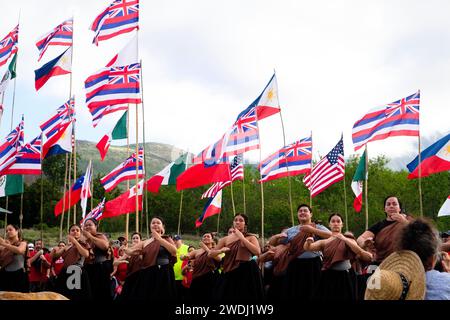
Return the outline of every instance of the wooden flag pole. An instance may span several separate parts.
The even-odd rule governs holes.
[[[243,189],[243,211],[245,215],[246,213],[246,203],[245,186],[245,162],[243,157],[243,177],[242,181]]]
[[[263,184],[264,183],[260,182],[261,196],[261,240],[262,246],[263,248],[265,244],[264,235],[264,191]],[[256,118],[256,123],[258,131],[259,145],[259,163],[261,163],[262,159],[261,145],[261,141],[259,135],[259,126],[257,116]],[[261,170],[260,172],[260,179],[262,179]]]
[[[94,191],[94,182],[93,184],[94,178],[93,166],[91,163],[91,192],[90,209],[91,210],[93,209],[93,205]]]
[[[6,238],[6,228],[8,224],[7,221],[7,217],[8,213],[5,212],[5,216],[4,231],[4,238]],[[8,206],[9,202],[8,196],[7,195],[6,200],[5,209],[8,210]]]
[[[234,198],[233,188],[233,184],[232,181],[230,185],[231,189],[230,188],[231,192],[231,197],[233,210],[233,214],[235,217],[236,213]]]
[[[135,202],[136,208],[135,229],[135,232],[139,232],[139,195],[138,197],[139,192],[138,188],[139,180],[139,156],[138,131],[138,105],[136,102],[135,106],[136,112],[135,118],[136,122],[135,121],[136,129],[136,135],[135,139],[136,143],[135,145],[136,159],[136,177],[135,175],[136,184],[135,188],[136,188]]]
[[[70,153],[69,156],[68,178],[68,199],[69,205],[68,203],[68,208],[67,213],[68,211],[67,218],[67,232],[68,234],[70,225],[71,209],[70,205],[71,201],[71,177],[72,163],[73,153]]]
[[[23,193],[21,193],[20,203],[20,207],[19,222],[19,228],[22,229],[23,221]]]
[[[76,132],[75,126],[75,122],[72,123],[73,129],[73,154],[74,152],[73,156],[74,162],[73,160],[74,165],[73,174],[73,180],[75,184],[77,180],[77,162],[76,143],[76,136],[75,132]],[[77,212],[76,207],[77,209],[76,203],[73,208],[73,224],[76,224],[77,222]]]
[[[141,66],[140,77],[141,84],[140,82],[141,88],[141,96],[142,104],[141,102],[142,112],[142,119],[143,135],[144,167],[144,181],[147,181],[147,179],[146,152],[145,128],[144,97],[144,88],[142,60],[141,58],[140,62]],[[145,203],[145,216],[146,226],[147,238],[149,238],[149,223],[148,208],[147,189],[148,188],[144,187],[143,193],[144,195]]]
[[[343,182],[344,186],[344,205],[345,221],[345,225],[346,231],[350,231],[348,229],[348,213],[347,202],[346,189],[346,185],[345,168],[344,170]]]
[[[67,175],[68,167],[67,169],[68,161],[68,155],[66,152],[65,157],[65,174],[64,178],[63,197],[63,212],[61,213],[60,226],[59,239],[61,242],[62,238],[63,222],[64,221],[65,207],[66,203],[65,202],[66,189],[67,185]]]
[[[313,164],[312,161],[313,150],[312,135],[312,129],[311,131],[311,141],[312,145],[311,152],[311,168],[310,172],[311,174]],[[308,187],[309,195],[309,203],[311,209],[312,207],[312,197],[311,192]]]
[[[178,220],[177,234],[180,235],[181,225],[181,216],[182,212],[183,198],[183,191],[185,190],[181,190],[180,201],[179,217]],[[188,158],[189,152],[187,151],[186,157],[185,170],[187,169],[188,165]]]
[[[422,192],[422,178],[421,173],[422,175],[421,168],[421,142],[420,135],[419,133],[418,140],[418,179],[419,198],[420,212],[420,216],[423,217],[423,211]]]
[[[365,230],[369,229],[368,228],[369,217],[368,214],[368,150],[367,145],[366,143],[365,150],[365,183],[364,187],[365,193]]]
[[[130,110],[129,105],[128,103],[127,114],[127,159],[130,155],[129,136],[129,132],[130,132],[129,128],[130,116]],[[124,216],[126,216],[125,231],[125,238],[128,242],[129,226],[129,213],[128,213]],[[131,189],[130,188],[130,184],[128,179],[127,181],[127,190]]]

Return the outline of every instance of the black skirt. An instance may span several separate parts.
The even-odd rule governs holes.
[[[282,274],[280,275],[272,275],[267,292],[267,300],[270,302],[278,302],[283,300],[284,292],[285,289],[284,286],[286,274]]]
[[[189,294],[188,295],[187,300],[192,303],[205,303],[213,301],[212,297],[213,297],[214,292],[219,276],[218,271],[211,271],[192,280],[189,290]]]
[[[137,287],[140,275],[140,273],[143,271],[141,270],[134,272],[126,277],[120,294],[117,298],[118,301],[134,300],[138,299],[137,292]]]
[[[111,301],[113,296],[112,280],[110,275],[113,271],[112,264],[112,260],[108,260],[101,263],[85,264],[84,269],[87,273],[89,280],[91,291],[92,297],[94,300],[107,301]]]
[[[0,291],[9,291],[22,292],[24,293],[29,292],[29,283],[28,276],[24,269],[20,269],[16,271],[5,271],[4,269],[0,271]]]
[[[320,257],[314,257],[316,258],[304,259],[299,259],[297,258],[290,262],[287,268],[284,280],[281,299],[286,301],[290,300],[299,301],[311,301],[313,298],[319,284],[322,265],[322,261]]]
[[[68,277],[75,276],[75,272],[67,273],[67,267],[61,270],[58,276],[55,280],[55,291],[61,294],[70,300],[81,301],[92,300],[92,296],[90,283],[88,275],[86,271],[82,267],[81,270],[79,287],[77,288],[78,284],[73,279]],[[67,283],[68,279],[70,284]],[[76,284],[77,286],[73,286]]]
[[[145,268],[138,272],[139,275],[137,280],[137,284],[134,290],[133,298],[138,300],[155,301],[162,301],[177,302],[177,290],[175,282],[175,277],[173,267],[170,263],[166,265],[157,265]]]
[[[218,303],[227,302],[239,302],[243,301],[248,302],[262,302],[264,299],[264,291],[261,273],[257,264],[254,260],[245,262],[241,262],[237,268],[229,272],[221,274],[213,296],[213,300]]]
[[[317,291],[316,290],[315,298],[316,300],[339,301],[356,301],[355,283],[355,279],[352,274],[350,270],[344,270],[340,271],[339,270],[328,270],[322,271]]]

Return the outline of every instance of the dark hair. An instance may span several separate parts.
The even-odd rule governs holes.
[[[65,241],[62,241],[62,240],[58,242],[58,245],[62,243],[65,245],[66,245]]]
[[[98,226],[98,220],[92,217],[90,218],[89,218],[85,220],[84,221],[85,224],[87,221],[92,221],[97,228]]]
[[[234,217],[240,216],[244,219],[246,227],[247,225],[248,227],[248,221],[249,219],[247,215],[242,213],[238,213],[233,217],[236,218]]]
[[[131,236],[132,239],[134,235],[138,235],[140,239],[141,240],[142,240],[142,236],[141,233],[137,232],[134,232]]]
[[[415,252],[420,258],[424,266],[426,271],[431,269],[430,258],[438,254],[440,245],[440,240],[436,229],[428,219],[422,218],[417,218],[406,225],[400,232],[397,238],[396,250],[410,250]]]
[[[69,230],[70,232],[70,228],[71,230],[74,226],[78,227],[81,231],[81,226],[78,224],[72,224],[71,226],[70,224]]]
[[[42,245],[43,244],[43,240],[39,238],[39,239],[34,240],[34,242],[35,246],[37,242],[40,241],[41,241]]]
[[[193,248],[194,250],[197,249],[193,246],[192,245],[188,246],[188,252],[190,248]]]
[[[16,230],[18,231],[18,237],[19,241],[23,241],[23,237],[22,230],[15,224],[9,224],[5,227],[5,231],[7,226],[11,226]]]
[[[342,216],[338,213],[332,213],[329,217],[328,221],[330,224],[330,220],[331,222],[332,217],[336,216],[340,217],[341,221],[343,222],[344,220]]]
[[[384,200],[384,208],[386,205],[386,203],[389,198],[396,198],[399,204],[400,211],[402,211],[403,207],[401,202],[398,197],[393,195],[391,195],[387,196]]]
[[[297,209],[297,213],[298,211],[301,207],[307,207],[310,212],[312,213],[312,210],[310,206],[306,204],[302,203],[303,204],[298,205]]]

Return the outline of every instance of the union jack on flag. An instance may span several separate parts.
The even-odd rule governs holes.
[[[66,102],[56,110],[56,114],[54,115],[42,124],[40,126],[41,131],[44,133],[47,138],[49,138],[56,132],[65,124],[74,120],[75,118],[74,103],[74,99],[73,97]]]
[[[37,137],[20,148],[16,156],[13,164],[6,170],[1,172],[1,174],[32,175],[36,175],[41,174],[41,154],[42,144],[41,135],[37,136]]]
[[[262,177],[260,182],[264,182],[284,177],[302,174],[309,173],[311,169],[312,149],[312,137],[308,137],[302,139],[282,148],[265,159],[260,163],[259,167]]]
[[[353,129],[352,138],[355,150],[356,151],[364,146],[371,141],[382,140],[390,137],[399,136],[419,136],[420,96],[420,90],[414,94],[370,111],[354,124]]]
[[[135,29],[139,29],[138,23],[139,19],[139,0],[115,0],[99,15],[95,19],[90,28],[92,31],[96,32],[93,42],[98,46],[98,42],[110,39],[118,35],[130,32]]]
[[[8,59],[14,54],[18,51],[18,49],[17,45],[18,39],[19,25],[18,25],[1,40],[0,41],[0,67],[7,63]]]
[[[5,140],[0,146],[0,172],[1,172],[7,169],[14,163],[16,155],[17,155],[18,151],[22,146],[24,142],[24,136],[23,129],[24,123],[23,114],[21,121],[17,127],[12,131],[8,135]]]
[[[230,172],[231,180],[219,182],[214,183],[208,190],[204,192],[201,198],[210,198],[214,197],[217,193],[225,187],[229,185],[236,180],[242,180],[244,176],[244,170],[243,159],[242,155],[235,155],[230,163]]]
[[[94,208],[80,221],[80,225],[83,225],[85,220],[92,218],[97,219],[95,220],[100,220],[102,216],[105,204],[105,198],[103,198],[103,200]]]
[[[101,106],[90,108],[89,110],[92,116],[92,121],[93,127],[96,127],[102,118],[106,115],[111,114],[115,112],[124,110],[128,110],[128,105],[119,105],[111,106],[107,105],[109,106]]]
[[[139,63],[136,63],[125,66],[121,66],[101,69],[100,71],[89,77],[85,80],[86,98],[86,104],[90,110],[94,110],[99,107],[106,106],[110,106],[128,103],[141,103],[140,88],[140,72],[141,68]]]
[[[138,153],[138,160],[136,160],[136,152],[132,155],[108,174],[104,177],[99,180],[107,193],[108,192],[115,188],[118,184],[124,181],[129,180],[136,178],[136,161],[138,161],[138,178],[144,178],[144,168],[143,159],[144,157],[143,148],[139,148]]]
[[[70,18],[59,25],[53,29],[48,33],[40,37],[36,44],[37,49],[38,48],[39,52],[39,56],[38,60],[39,62],[49,46],[72,46],[73,28],[73,18]]]

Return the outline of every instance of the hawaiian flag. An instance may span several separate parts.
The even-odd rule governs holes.
[[[138,161],[138,178],[144,178],[144,170],[143,161],[144,155],[143,148],[139,148],[138,153],[138,159],[136,159],[136,153],[134,153],[127,159],[121,164],[115,168],[108,174],[104,177],[99,180],[107,193],[108,192],[115,188],[118,184],[124,181],[129,180],[136,178],[136,161]]]
[[[115,0],[99,15],[96,18],[90,27],[92,31],[96,32],[93,42],[98,46],[98,42],[110,39],[118,35],[127,33],[139,28],[138,24],[139,16],[139,0]]]
[[[337,145],[324,157],[313,167],[310,173],[304,177],[303,181],[305,185],[310,191],[311,197],[316,196],[331,185],[343,179],[345,172],[344,149],[342,136]]]
[[[205,205],[202,213],[195,223],[196,228],[200,227],[206,218],[207,218],[220,213],[221,209],[222,199],[222,190],[221,190],[217,192],[217,193],[214,197],[209,199]]]
[[[311,170],[312,148],[312,137],[308,137],[302,139],[282,148],[265,159],[260,163],[259,167],[262,177],[260,182],[264,182],[284,177],[309,173]]]
[[[38,48],[39,52],[39,56],[38,60],[39,62],[49,46],[72,46],[73,28],[73,18],[70,18],[59,25],[53,29],[48,33],[40,37],[36,44],[37,49]]]
[[[40,128],[47,138],[49,138],[64,124],[73,120],[75,115],[74,106],[74,98],[72,97],[66,102],[56,110],[56,114],[40,125]]]
[[[125,105],[114,105],[100,106],[89,108],[89,110],[92,116],[92,123],[94,128],[96,127],[102,118],[106,115],[114,113],[119,111],[128,110],[128,105],[124,104]]]
[[[141,68],[139,63],[129,65],[106,68],[102,69],[93,75],[87,78],[85,82],[86,96],[86,103],[92,114],[97,107],[131,103],[137,104],[141,103],[140,88],[140,70]]]
[[[400,136],[419,136],[419,120],[420,98],[420,91],[414,94],[370,111],[354,124],[353,129],[352,138],[355,150],[356,151],[364,146],[371,141],[382,140],[389,137]]]
[[[23,129],[24,123],[23,114],[21,121],[15,129],[9,133],[4,142],[0,144],[0,172],[1,172],[9,168],[14,162],[17,154],[24,142],[24,136]]]
[[[100,220],[102,216],[105,205],[105,198],[103,198],[103,200],[94,208],[84,217],[82,219],[80,222],[80,225],[83,225],[85,220],[89,219],[94,218],[92,219]]]
[[[0,172],[0,175],[6,174],[25,175],[36,175],[41,174],[42,170],[41,165],[41,153],[42,145],[41,134],[34,139],[20,148],[16,156],[13,164],[9,168],[4,171]]]
[[[18,25],[1,40],[0,41],[0,67],[7,63],[8,59],[14,54],[18,51],[18,49],[17,45],[18,39],[19,25]]]
[[[81,196],[81,191],[85,177],[84,175],[77,179],[77,180],[68,192],[66,192],[63,198],[59,200],[54,209],[54,213],[56,217],[57,216],[63,212],[63,203],[65,203],[65,206],[64,211],[66,211],[71,207],[75,205],[80,200]],[[69,203],[69,199],[70,197],[70,201]]]
[[[217,193],[225,187],[229,185],[236,180],[242,180],[244,176],[244,170],[243,159],[242,155],[235,155],[230,162],[230,173],[231,179],[229,180],[214,183],[208,190],[204,192],[201,198],[210,198],[214,197]]]

